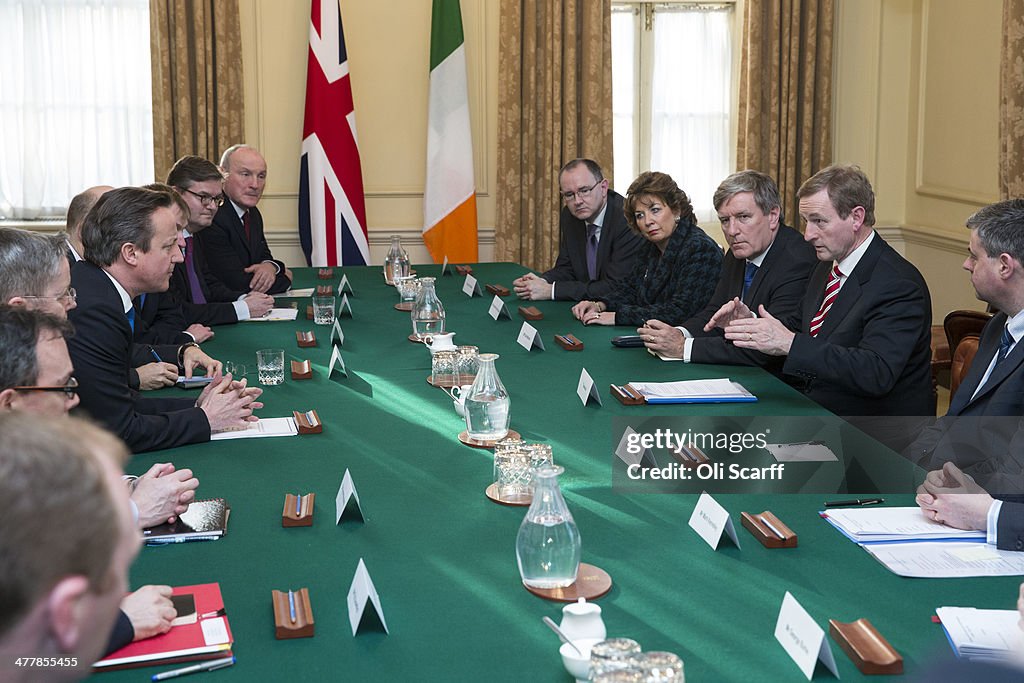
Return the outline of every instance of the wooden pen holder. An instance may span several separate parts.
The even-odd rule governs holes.
[[[709,458],[701,449],[691,444],[681,444],[677,450],[673,451],[673,457],[685,468],[692,469],[710,462]]]
[[[312,526],[315,500],[315,493],[310,493],[300,497],[293,494],[286,494],[282,516],[282,526],[287,528],[294,527]]]
[[[316,296],[331,296],[334,294],[332,285],[317,285],[316,290]]]
[[[583,342],[570,333],[566,335],[555,335],[554,338],[557,344],[567,351],[581,351],[585,348]]]
[[[798,543],[797,535],[792,530],[770,511],[765,511],[759,514],[741,513],[741,523],[762,545],[769,549],[788,548],[797,547]]]
[[[318,279],[325,280],[329,280],[333,278],[333,268],[320,268],[318,271]]]
[[[544,316],[542,312],[534,306],[519,306],[518,309],[519,314],[525,319],[531,321],[535,321],[542,320]]]
[[[510,290],[506,287],[501,285],[495,284],[489,284],[484,288],[490,293],[496,296],[502,297],[510,295]]]
[[[306,380],[311,379],[312,375],[310,360],[297,361],[293,360],[291,363],[291,378],[294,380]]]
[[[272,597],[275,625],[275,638],[282,639],[314,637],[314,621],[307,587],[293,592],[293,598],[295,609],[295,621],[291,620],[291,611],[288,591],[272,590]]]
[[[314,331],[295,331],[298,347],[302,348],[315,347],[317,343],[316,337]]]
[[[629,384],[621,385],[610,384],[610,391],[611,395],[624,405],[641,405],[645,404],[645,399],[633,388]]]
[[[903,658],[867,619],[862,618],[850,623],[845,623],[829,619],[829,634],[863,674],[872,675],[898,675],[903,673]]]
[[[314,310],[312,305],[307,305],[306,310],[306,317],[309,321],[314,319]]]
[[[322,433],[322,424],[318,415],[315,410],[304,411],[306,412],[293,411],[293,416],[300,435],[313,434],[317,434]]]
[[[472,274],[473,271],[471,266],[467,265],[456,265],[455,269],[458,274],[463,276],[467,275]]]

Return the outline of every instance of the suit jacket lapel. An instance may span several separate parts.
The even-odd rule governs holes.
[[[230,207],[230,213],[233,218],[232,223],[234,227],[236,236],[239,241],[244,247],[250,262],[252,261],[252,247],[249,240],[246,237],[244,226],[243,218],[236,213],[232,204]],[[253,218],[250,215],[250,223]],[[253,227],[250,224],[250,232]]]
[[[807,294],[804,298],[803,311],[800,332],[808,333],[811,321],[820,307],[824,297],[824,291],[832,266],[831,262],[819,262],[812,272],[807,284]]]
[[[979,391],[978,385],[998,351],[1002,330],[1006,323],[1006,314],[998,314],[989,324],[988,334],[983,338],[968,374],[961,383],[947,414],[957,414],[973,403],[992,391],[1024,362],[1024,343],[1018,343],[1009,354],[994,370]]]
[[[884,243],[880,237],[876,235],[873,241],[856,266],[853,273],[849,274],[842,286],[831,308],[826,316],[819,335],[826,337],[839,326],[860,298],[861,289],[871,278],[880,255]]]

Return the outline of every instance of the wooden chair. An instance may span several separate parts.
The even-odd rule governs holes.
[[[950,396],[954,395],[960,383],[969,370],[974,357],[977,351],[982,329],[992,316],[986,312],[967,310],[958,310],[950,313],[945,317],[943,325],[951,355],[950,376]]]

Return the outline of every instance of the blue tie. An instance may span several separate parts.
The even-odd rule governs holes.
[[[996,360],[996,366],[1005,358],[1014,342],[1013,338],[1009,332],[1008,326],[1004,326],[1000,340],[1000,345],[998,354]]]
[[[125,313],[127,318],[131,329],[134,334],[135,327],[135,315],[136,313],[134,305]]]
[[[741,300],[745,301],[747,293],[758,269],[758,266],[753,263],[748,261],[745,267],[743,286],[741,294]]]

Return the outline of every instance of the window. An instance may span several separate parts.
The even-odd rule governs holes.
[[[0,218],[35,218],[63,214],[71,198],[85,188],[99,184],[134,185],[152,182],[154,173],[148,0],[0,0],[0,151]]]
[[[713,220],[712,196],[720,181],[734,170],[734,41],[736,9],[734,4],[614,2],[612,12],[614,187],[622,194],[640,171],[653,170],[667,172],[689,196],[700,221]]]

